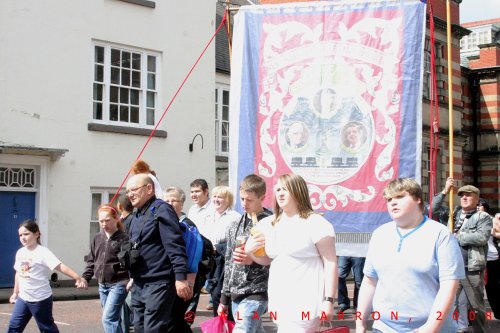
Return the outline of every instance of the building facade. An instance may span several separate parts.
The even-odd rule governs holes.
[[[211,184],[215,184],[214,135],[214,44],[209,48],[160,123],[160,118],[183,80],[215,30],[215,3],[210,1],[194,1],[176,5],[167,1],[131,0],[94,0],[78,2],[53,0],[43,1],[1,2],[0,7],[0,73],[0,238],[0,287],[12,286],[14,274],[12,267],[15,252],[20,246],[17,234],[18,225],[26,218],[35,218],[40,225],[43,244],[49,247],[64,263],[78,271],[84,268],[84,257],[88,252],[90,239],[99,229],[95,211],[98,205],[111,200],[154,128],[159,125],[142,156],[156,172],[162,186],[175,185],[189,191],[189,183],[195,178],[205,178]],[[193,152],[188,148],[193,142]]]
[[[463,75],[467,80],[469,101],[468,105],[469,113],[462,129],[470,139],[464,151],[470,158],[470,165],[466,173],[466,177],[469,182],[477,185],[481,190],[481,196],[486,199],[494,211],[498,211],[500,204],[500,195],[498,190],[500,185],[500,80],[500,18],[496,19],[466,23],[462,25],[472,32],[461,40],[461,57],[463,68]]]

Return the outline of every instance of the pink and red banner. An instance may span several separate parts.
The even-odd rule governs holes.
[[[234,30],[231,81],[230,124],[230,182],[235,190],[243,177],[254,172],[264,178],[268,186],[266,207],[272,207],[272,189],[278,177],[285,173],[298,173],[307,181],[314,209],[323,212],[339,232],[369,232],[389,219],[381,192],[389,181],[398,177],[413,177],[420,181],[421,129],[422,55],[425,27],[425,3],[419,0],[396,1],[335,1],[311,3],[242,7],[236,17]]]

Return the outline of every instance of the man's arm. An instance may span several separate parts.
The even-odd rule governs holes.
[[[447,181],[446,181],[444,189],[433,197],[432,204],[432,211],[434,212],[439,210],[442,206],[443,201],[446,196],[454,186],[454,180],[452,177],[448,177]]]
[[[435,332],[439,332],[445,320],[448,316],[455,301],[456,296],[456,292],[459,284],[459,280],[448,280],[444,281],[440,281],[440,287],[426,322],[424,325],[418,328],[419,333],[429,332],[430,333]]]
[[[374,295],[378,281],[378,279],[372,278],[365,275],[362,282],[359,293],[358,300],[358,306],[357,310],[360,314],[362,320],[356,320],[356,333],[365,333],[367,330],[368,318],[369,320],[372,310],[372,303]]]
[[[159,226],[159,232],[163,246],[171,262],[175,277],[175,285],[178,296],[186,301],[192,298],[193,291],[187,279],[187,262],[186,247],[179,224],[177,215],[171,206],[166,204],[156,207]]]
[[[461,247],[462,246],[472,245],[475,246],[482,246],[486,245],[491,234],[492,224],[492,219],[490,215],[486,213],[482,212],[478,212],[472,216],[471,219],[477,218],[478,219],[476,231],[468,233],[466,232],[459,232],[457,239]],[[469,219],[468,223],[472,222]]]

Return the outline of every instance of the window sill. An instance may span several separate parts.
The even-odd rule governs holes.
[[[122,126],[112,125],[93,123],[88,123],[88,130],[91,131],[104,132],[113,133],[126,134],[144,136],[149,136],[152,130],[150,129],[137,128]],[[167,138],[167,131],[160,130],[156,130],[153,137]]]
[[[118,0],[120,1],[129,3],[134,4],[151,8],[155,8],[155,3],[154,1],[144,0]]]

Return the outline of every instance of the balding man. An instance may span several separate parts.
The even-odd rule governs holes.
[[[131,306],[134,312],[134,332],[139,333],[148,332],[146,333],[166,332],[171,316],[175,294],[186,300],[190,299],[192,295],[192,290],[187,281],[187,261],[185,243],[179,225],[177,216],[172,207],[161,200],[156,199],[153,181],[145,174],[139,174],[130,178],[127,184],[126,193],[133,206],[137,209],[131,222],[129,232],[131,241],[136,243],[139,251],[139,257],[137,262],[130,270],[130,274],[134,281]]]

